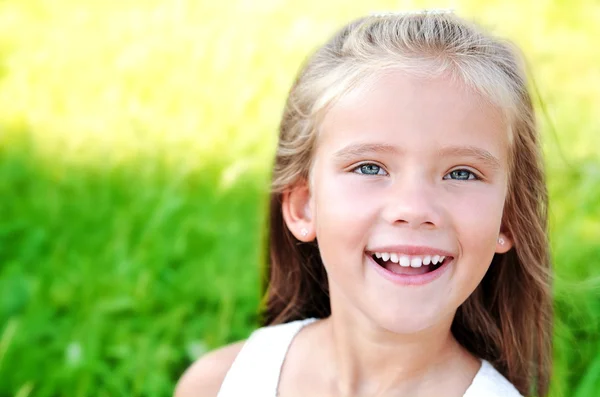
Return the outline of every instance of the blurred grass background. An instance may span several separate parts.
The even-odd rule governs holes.
[[[256,324],[259,299],[259,266],[269,175],[279,119],[288,88],[307,53],[347,20],[374,11],[447,6],[513,40],[523,48],[535,77],[551,195],[551,238],[555,266],[556,338],[552,396],[600,397],[600,123],[596,113],[600,102],[600,3],[591,0],[563,1],[332,1],[231,0],[220,2],[186,0],[2,0],[0,8],[0,396],[169,396],[181,372],[206,350],[246,337]]]

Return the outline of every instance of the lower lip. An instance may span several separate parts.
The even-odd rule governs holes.
[[[367,257],[369,262],[381,276],[397,285],[424,285],[429,283],[440,277],[449,267],[454,262],[454,258],[448,261],[445,261],[440,267],[433,271],[418,275],[413,275],[397,274],[390,271],[381,266],[373,259],[371,255],[365,254]]]

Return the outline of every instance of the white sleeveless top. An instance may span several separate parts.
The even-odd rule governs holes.
[[[317,320],[312,318],[277,325],[264,327],[253,332],[245,343],[232,364],[224,379],[217,397],[233,397],[244,396],[277,397],[281,369],[288,349],[293,339],[303,326]],[[522,397],[513,385],[488,362],[483,360],[482,365],[463,397]]]

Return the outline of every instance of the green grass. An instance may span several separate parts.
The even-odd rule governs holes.
[[[227,189],[219,188],[219,168],[205,167],[195,170],[167,169],[158,157],[141,159],[126,166],[64,167],[32,161],[31,148],[25,145],[2,151],[2,220],[11,219],[2,225],[0,317],[5,333],[0,351],[0,395],[10,395],[31,380],[38,395],[91,395],[93,389],[105,395],[166,395],[188,362],[207,348],[243,337],[255,321],[254,311],[258,303],[258,278],[253,269],[258,261],[257,232],[264,216],[258,185],[253,178]]]
[[[273,1],[216,3],[187,1],[129,0],[119,2],[60,0],[50,3],[39,0],[3,0],[0,11],[0,396],[168,396],[183,370],[206,350],[246,337],[255,325],[259,296],[258,271],[270,167],[278,120],[288,88],[305,54],[347,19],[372,11],[415,7],[412,2],[379,1],[359,3],[310,1],[285,4]],[[548,117],[540,111],[551,196],[551,239],[554,256],[556,309],[555,370],[551,396],[594,397],[600,389],[600,193],[600,125],[593,113],[600,99],[600,57],[593,39],[600,36],[600,6],[592,2],[461,2],[450,3],[463,15],[473,17],[519,43],[528,56]],[[420,2],[416,4],[440,7],[440,3]]]

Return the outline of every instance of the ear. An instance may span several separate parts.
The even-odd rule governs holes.
[[[509,233],[505,231],[501,231],[499,234],[496,244],[496,253],[503,254],[509,251],[514,245],[514,241]]]
[[[311,212],[311,197],[308,186],[306,182],[301,182],[283,193],[282,200],[282,214],[285,222],[288,228],[297,239],[304,242],[308,242],[315,239],[316,233]]]

